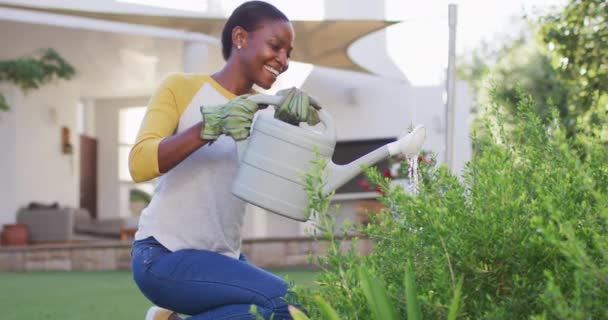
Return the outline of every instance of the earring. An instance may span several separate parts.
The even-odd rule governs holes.
[[[240,50],[241,49],[241,45],[237,45],[237,49]]]

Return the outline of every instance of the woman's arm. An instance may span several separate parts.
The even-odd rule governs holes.
[[[208,143],[208,141],[200,138],[200,134],[202,130],[203,125],[202,121],[184,131],[166,138],[161,141],[158,147],[158,163],[160,174],[167,172],[178,164],[199,148]]]
[[[191,87],[197,88],[197,86],[192,86],[182,74],[175,74],[166,78],[151,99],[137,136],[136,141],[129,155],[129,167],[131,176],[135,182],[146,181],[157,177],[174,167],[194,151],[205,143],[200,137],[200,123],[180,133],[176,133],[181,114],[191,98]],[[199,134],[194,134],[198,130]]]

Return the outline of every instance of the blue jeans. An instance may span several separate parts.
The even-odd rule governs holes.
[[[292,319],[288,311],[285,297],[288,293],[288,287],[284,280],[247,262],[242,254],[239,260],[211,251],[188,249],[171,252],[152,237],[134,242],[132,250],[132,270],[134,279],[143,294],[156,305],[182,314],[191,315],[190,320],[255,319],[250,313],[251,305],[256,305],[259,314],[268,320],[274,313],[273,320]]]

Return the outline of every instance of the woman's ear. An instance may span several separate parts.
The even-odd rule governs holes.
[[[232,41],[234,48],[235,46],[237,50],[239,50],[244,47],[245,47],[246,43],[247,35],[247,31],[243,28],[241,26],[237,26],[233,28],[232,33]]]

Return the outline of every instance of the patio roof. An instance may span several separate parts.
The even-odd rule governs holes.
[[[364,72],[369,72],[356,63],[348,56],[347,51],[350,45],[358,39],[395,23],[391,21],[375,20],[325,20],[323,21],[292,21],[296,34],[296,43],[292,55],[293,60],[319,66]],[[189,17],[179,16],[167,16],[129,13],[125,14],[110,12],[99,12],[30,6],[0,4],[0,7],[31,10],[35,11],[117,22],[121,22],[202,33],[219,39],[226,18]]]

